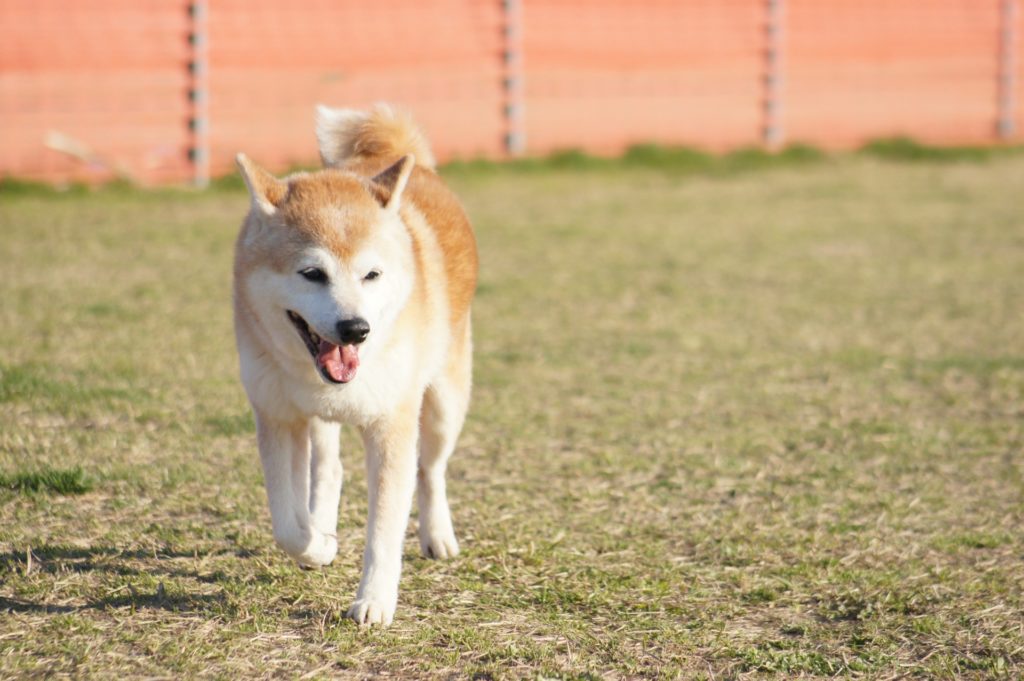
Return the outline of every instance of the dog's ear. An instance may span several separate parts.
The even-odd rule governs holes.
[[[377,191],[377,197],[386,211],[396,214],[400,205],[402,192],[405,188],[411,173],[415,165],[415,157],[410,154],[404,156],[392,165],[371,179]]]
[[[249,191],[251,197],[253,208],[267,215],[273,214],[287,193],[287,185],[251,160],[245,154],[239,153],[236,157],[236,163]]]

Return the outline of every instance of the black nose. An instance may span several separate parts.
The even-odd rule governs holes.
[[[363,343],[367,337],[370,331],[369,323],[364,319],[359,317],[355,317],[350,319],[339,321],[336,328],[343,345]]]

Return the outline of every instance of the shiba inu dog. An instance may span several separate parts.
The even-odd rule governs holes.
[[[459,553],[446,495],[445,470],[468,409],[471,381],[471,303],[476,284],[478,262],[474,234],[459,202],[434,171],[434,158],[422,133],[408,118],[382,105],[369,112],[318,108],[317,135],[325,170],[276,178],[240,153],[236,160],[252,201],[237,240],[234,269],[234,317],[242,381],[255,414],[259,449],[276,543],[303,567],[326,566],[337,553],[336,529],[342,481],[339,435],[343,422],[358,427],[364,444],[369,496],[369,517],[362,578],[348,616],[361,624],[390,625],[396,608],[403,543],[415,490],[419,511],[419,541],[424,556],[447,559]]]

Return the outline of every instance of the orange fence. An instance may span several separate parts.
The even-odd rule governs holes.
[[[146,183],[197,180],[230,171],[233,155],[241,149],[275,169],[315,159],[312,112],[316,103],[360,107],[385,99],[412,111],[427,130],[441,159],[540,153],[572,147],[610,154],[641,142],[720,149],[802,142],[841,149],[878,137],[905,135],[933,143],[978,144],[1021,140],[1024,129],[1023,0],[589,0],[383,0],[373,3],[339,0],[284,3],[279,0],[0,0],[0,173],[54,181],[103,179],[120,174]]]

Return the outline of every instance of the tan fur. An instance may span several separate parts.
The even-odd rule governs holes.
[[[350,174],[339,171],[325,170],[314,174],[298,176],[289,182],[287,195],[280,208],[281,219],[292,226],[305,237],[324,245],[340,258],[347,259],[358,249],[374,227],[378,219],[379,206],[367,190],[366,185]]]
[[[445,273],[448,286],[448,300],[453,326],[468,314],[477,283],[478,258],[475,238],[462,206],[437,175],[430,171],[423,170],[412,174],[405,194],[422,214],[433,230],[438,243],[444,255]]]

